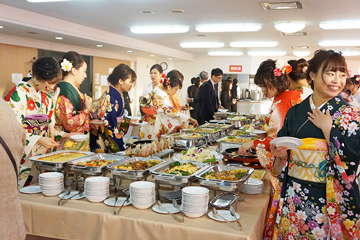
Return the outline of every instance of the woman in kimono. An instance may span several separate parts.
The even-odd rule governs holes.
[[[313,90],[311,89],[309,84],[306,78],[306,71],[308,68],[308,63],[304,58],[297,60],[292,60],[288,61],[288,62],[292,68],[292,71],[288,74],[288,78],[290,82],[290,86],[289,89],[292,90],[296,90],[301,92],[300,99],[303,100],[313,93]]]
[[[178,111],[172,104],[169,97],[174,95],[182,86],[182,82],[181,82],[177,73],[173,71],[168,73],[162,84],[163,90],[157,87],[151,92],[140,99],[140,104],[141,108],[152,108],[156,114],[151,117],[147,115],[144,117],[144,121],[149,123],[140,127],[139,140],[151,140],[160,139],[161,135],[176,132],[185,122],[189,120],[194,126],[198,126],[197,121],[189,116]]]
[[[360,221],[360,204],[359,189],[355,180],[359,162],[359,151],[360,131],[359,114],[357,109],[345,102],[339,94],[346,83],[347,66],[344,57],[332,50],[318,50],[309,62],[309,67],[307,71],[307,77],[312,80],[313,94],[301,103],[295,106],[288,111],[283,128],[278,132],[278,137],[289,136],[302,139],[304,145],[289,151],[286,147],[271,145],[271,151],[268,155],[274,162],[273,174],[280,174],[280,198],[270,217],[276,220],[274,225],[268,228],[263,238],[268,239],[360,239],[359,227]]]
[[[146,96],[144,95],[148,94],[157,87],[160,87],[162,83],[162,77],[166,77],[165,76],[165,75],[163,76],[163,69],[160,64],[154,64],[150,69],[150,77],[152,82],[145,86],[145,87],[141,96]]]
[[[86,72],[87,68],[87,65],[84,59],[76,52],[70,51],[65,54],[60,62],[63,76],[63,80],[57,86],[61,89],[57,101],[56,112],[56,124],[64,131],[71,133],[75,132],[87,134],[89,130],[89,113],[92,102],[92,98],[80,92],[78,88],[87,76]],[[83,142],[75,142],[68,138],[64,143],[62,141],[60,145],[64,145],[64,149],[80,150],[85,151],[89,151],[89,139]]]
[[[108,91],[105,91],[101,97],[93,104],[92,109],[94,109],[91,114],[95,118],[100,120],[105,123],[96,130],[92,130],[92,147],[91,145],[92,151],[104,153],[114,153],[125,150],[124,146],[123,137],[127,130],[129,123],[124,117],[125,104],[124,97],[124,92],[129,92],[133,85],[133,83],[136,79],[136,73],[128,66],[124,64],[121,64],[116,67],[108,77],[108,81],[110,84]]]
[[[21,82],[10,91],[4,98],[13,110],[18,121],[26,131],[26,144],[20,164],[19,179],[19,187],[30,184],[33,177],[37,176],[35,166],[32,170],[32,164],[29,157],[50,152],[55,147],[59,145],[55,138],[59,140],[55,130],[54,105],[51,96],[48,92],[54,88],[61,79],[62,74],[58,63],[54,57],[43,57],[38,59],[33,63],[32,70],[32,78],[26,82]]]

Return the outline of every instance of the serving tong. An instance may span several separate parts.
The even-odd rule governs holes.
[[[240,225],[235,225],[228,220],[224,217],[220,215],[215,207],[213,207],[212,210],[213,215],[216,217],[220,218],[233,227],[235,230],[240,231],[241,231],[242,228],[240,228]],[[231,214],[237,220],[236,215],[235,216]]]
[[[160,200],[157,200],[157,204],[160,210],[161,209],[163,211],[167,212],[167,214],[171,215],[175,220],[181,223],[185,222],[184,221],[184,218],[181,214],[181,217],[172,213],[164,207],[163,208],[162,204]],[[181,210],[177,208],[179,207],[175,207],[174,202],[173,203],[174,207],[178,209],[179,210]],[[176,204],[177,206],[177,203]]]
[[[62,204],[62,202],[66,197],[67,196],[71,193],[71,185],[73,181],[73,179],[67,179],[65,183],[66,187],[67,187],[65,192],[63,196],[62,196],[58,202],[58,205],[61,206]]]

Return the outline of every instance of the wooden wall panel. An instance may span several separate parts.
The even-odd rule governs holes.
[[[109,68],[114,68],[118,65],[122,63],[127,65],[130,66],[131,66],[131,62],[130,61],[114,59],[98,57],[93,57],[93,97],[92,95],[93,99],[95,95],[95,86],[100,86],[100,84],[96,84],[95,82],[96,76],[95,78],[95,74],[105,75],[109,75]],[[107,88],[106,86],[102,86],[101,89],[101,93],[103,93]]]
[[[10,45],[4,44],[0,44],[0,97],[7,93],[14,85],[12,82],[12,73],[22,73],[25,78],[29,70],[31,70],[31,65],[29,62],[34,58],[36,59],[38,55],[38,51],[36,48],[32,48]]]

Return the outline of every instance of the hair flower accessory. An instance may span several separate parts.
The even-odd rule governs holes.
[[[292,70],[292,67],[286,62],[281,59],[277,59],[275,63],[275,67],[274,72],[273,70],[275,76],[282,76],[280,75],[287,73],[285,74],[289,74]]]
[[[160,84],[163,84],[165,77],[166,79],[166,74],[164,73],[162,73],[161,77]]]
[[[63,71],[70,72],[73,67],[72,63],[66,59],[64,58],[62,62],[61,63],[61,68]]]
[[[356,76],[355,74],[355,79],[358,83],[360,80],[360,75],[358,74]]]
[[[167,86],[171,85],[170,84],[169,78],[164,78],[165,84]]]

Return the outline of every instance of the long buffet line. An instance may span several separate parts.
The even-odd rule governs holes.
[[[77,200],[84,197],[91,202],[103,202],[107,205],[114,208],[114,215],[119,214],[122,207],[130,204],[139,209],[151,208],[158,213],[173,213],[182,212],[188,217],[193,218],[200,217],[208,211],[208,205],[214,209],[207,214],[211,218],[218,221],[236,221],[239,217],[233,208],[234,202],[242,198],[240,192],[251,194],[258,194],[263,192],[263,185],[262,178],[265,171],[253,170],[261,167],[254,153],[246,156],[239,156],[236,151],[241,144],[260,136],[264,132],[259,131],[254,134],[254,126],[262,120],[253,115],[220,113],[216,113],[217,120],[192,129],[184,129],[177,133],[162,136],[159,141],[139,141],[128,144],[126,151],[115,154],[105,154],[67,150],[55,152],[31,158],[40,172],[39,179],[39,186],[30,186],[19,190],[23,193],[42,193],[46,196],[59,196],[59,206],[70,200]],[[217,151],[210,151],[207,147],[217,142]],[[214,197],[210,199],[208,189],[215,191]],[[115,197],[109,198],[109,191],[114,191]],[[147,181],[148,176],[152,176],[153,181]],[[239,223],[237,230],[241,230],[241,224]],[[171,190],[163,185],[171,186]],[[172,203],[161,204],[165,201]],[[178,218],[179,223],[184,221]],[[175,148],[178,152],[173,154]],[[181,204],[177,205],[180,200]]]

